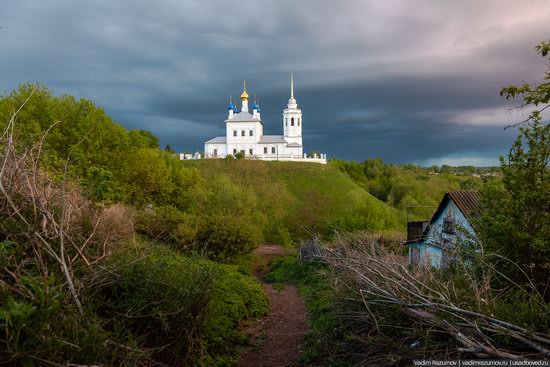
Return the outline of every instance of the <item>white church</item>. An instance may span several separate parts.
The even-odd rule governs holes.
[[[294,84],[293,77],[291,73],[290,96],[287,106],[283,111],[283,135],[263,135],[263,129],[264,125],[261,118],[261,110],[256,100],[252,103],[251,114],[248,107],[249,97],[246,88],[246,80],[244,84],[244,89],[241,95],[241,108],[240,112],[230,99],[228,107],[228,116],[225,122],[227,135],[214,138],[205,142],[204,158],[222,158],[240,153],[249,159],[309,162],[327,164],[326,154],[317,154],[312,157],[306,157],[302,143],[302,113],[294,96]]]

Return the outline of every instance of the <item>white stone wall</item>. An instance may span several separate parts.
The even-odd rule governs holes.
[[[227,150],[226,152],[227,145],[223,143],[205,143],[205,154],[209,157],[225,157],[227,154]]]
[[[238,122],[228,121],[226,124],[226,130],[227,144],[230,145],[236,144],[239,145],[247,144],[246,145],[256,144],[259,140],[263,133],[263,126],[261,122]],[[231,153],[231,148],[227,150]],[[250,135],[250,131],[252,131],[252,136]]]
[[[302,127],[303,123],[302,118],[302,113],[300,109],[296,108],[288,108],[283,111],[283,124],[284,138],[290,143],[294,142],[302,145]],[[294,120],[294,125],[292,124]]]

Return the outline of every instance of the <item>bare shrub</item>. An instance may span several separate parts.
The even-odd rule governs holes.
[[[134,222],[136,214],[134,210],[131,208],[122,204],[116,204],[103,209],[100,214],[97,222],[98,226],[97,232],[98,236],[102,237],[103,242],[110,242],[115,243],[119,241],[134,239]]]
[[[321,257],[335,270],[340,295],[351,302],[342,317],[356,327],[357,339],[365,341],[359,353],[362,365],[392,365],[404,360],[418,358],[451,357],[466,354],[480,358],[497,358],[516,359],[550,357],[550,338],[549,332],[550,311],[535,287],[521,288],[498,271],[494,264],[501,258],[481,253],[457,254],[455,263],[450,269],[440,270],[427,267],[409,267],[405,257],[381,245],[376,236],[357,237],[349,238],[340,236],[333,245],[324,246]]]
[[[29,247],[28,256],[36,260],[42,274],[48,275],[48,263],[57,264],[65,279],[65,284],[81,314],[82,308],[78,294],[78,286],[75,282],[75,269],[82,265],[89,267],[96,261],[107,255],[105,243],[129,236],[132,231],[131,216],[123,219],[121,209],[109,209],[103,213],[98,213],[92,202],[85,198],[78,186],[70,182],[64,173],[61,178],[55,179],[41,168],[40,161],[44,138],[56,124],[52,125],[34,145],[20,145],[14,139],[14,132],[18,110],[15,111],[0,138],[0,227],[0,241],[8,240],[25,244]],[[20,277],[14,276],[16,282],[21,281]],[[67,157],[66,168],[70,162],[70,157]]]

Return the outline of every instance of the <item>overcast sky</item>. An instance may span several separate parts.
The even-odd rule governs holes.
[[[522,119],[522,114],[506,110],[520,102],[506,101],[499,96],[499,88],[510,83],[539,82],[548,65],[534,51],[534,45],[550,37],[550,3],[546,0],[457,0],[453,1],[387,0],[328,0],[218,1],[204,0],[142,1],[136,0],[98,1],[50,0],[18,1],[1,0],[0,5],[0,92],[5,93],[28,81],[42,83],[59,94],[67,93],[93,100],[125,127],[149,130],[160,137],[162,146],[169,144],[179,151],[203,151],[203,141],[223,134],[228,97],[241,95],[243,78],[247,80],[249,94],[260,97],[265,134],[282,134],[282,111],[289,97],[289,72],[294,69],[296,98],[303,113],[303,135],[305,151],[318,150],[336,158],[359,160],[376,157],[395,163],[496,165],[498,155],[506,153],[517,132],[504,126]]]

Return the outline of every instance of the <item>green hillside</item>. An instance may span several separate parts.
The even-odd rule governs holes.
[[[403,214],[377,199],[356,183],[350,177],[333,166],[310,163],[288,162],[273,162],[242,160],[191,160],[183,162],[184,166],[196,168],[207,184],[223,176],[239,186],[252,189],[257,197],[260,206],[268,216],[266,240],[275,240],[282,228],[288,230],[293,237],[306,237],[312,233],[324,235],[329,234],[336,230],[348,231],[353,230],[365,230],[378,231],[400,229],[404,227],[404,218]]]

